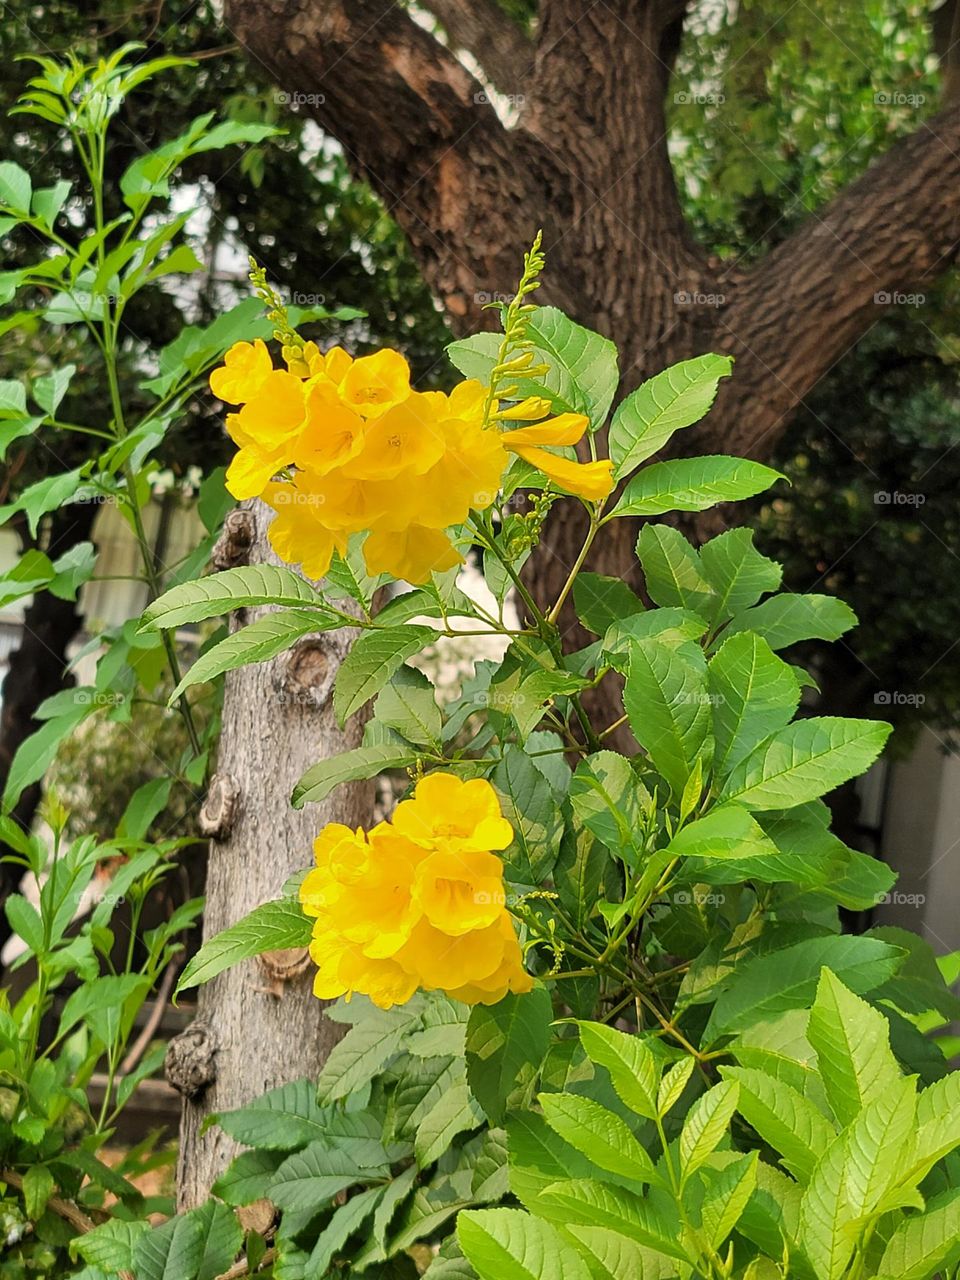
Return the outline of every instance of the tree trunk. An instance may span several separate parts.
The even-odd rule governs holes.
[[[72,684],[72,677],[67,674],[67,650],[83,622],[76,602],[59,599],[47,591],[38,591],[25,612],[20,644],[10,657],[8,671],[3,683],[0,713],[0,794],[4,790],[13,759],[24,740],[42,726],[33,716],[44,700]],[[46,553],[55,560],[80,543],[88,540],[98,508],[95,504],[68,504],[52,515]],[[0,949],[12,933],[2,907],[7,897],[17,889],[22,870],[13,863],[0,863]],[[36,783],[25,790],[9,815],[26,831],[31,827],[42,792],[41,783]],[[5,851],[0,841],[0,853]]]
[[[293,787],[310,764],[358,745],[362,727],[355,716],[343,732],[337,725],[330,702],[334,677],[353,636],[346,629],[301,639],[292,650],[269,662],[232,671],[227,678],[218,764],[201,816],[201,828],[211,836],[204,920],[205,941],[267,900],[278,897],[285,880],[311,863],[312,841],[325,823],[336,820],[354,827],[368,821],[373,801],[373,783],[342,787],[325,803],[296,811],[288,803]],[[312,965],[306,950],[267,953],[231,968],[200,989],[196,1021],[169,1045],[166,1066],[167,1078],[184,1094],[177,1179],[180,1209],[199,1204],[239,1147],[215,1126],[202,1134],[203,1122],[213,1113],[236,1108],[269,1089],[300,1077],[316,1077],[341,1030],[323,1017],[322,1004],[311,995]],[[243,563],[277,562],[264,536],[272,514],[256,501],[230,514],[214,560],[219,569]],[[233,630],[272,610],[261,608],[240,611],[230,623]]]

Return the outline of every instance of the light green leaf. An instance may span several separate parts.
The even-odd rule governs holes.
[[[172,706],[186,689],[244,665],[256,664],[268,661],[289,648],[301,637],[324,629],[323,618],[313,611],[301,610],[285,610],[262,617],[233,633],[201,655],[191,666],[168,699]]]
[[[420,745],[438,747],[442,730],[442,717],[437,703],[433,686],[424,674],[414,668],[402,666],[388,685],[381,690],[374,707],[374,719],[401,734],[407,741]]]
[[[68,388],[73,375],[77,367],[71,363],[53,371],[51,374],[36,378],[32,387],[32,394],[37,404],[52,416],[54,416]]]
[[[652,464],[639,472],[630,480],[611,516],[651,516],[673,511],[702,511],[719,503],[745,499],[763,491],[782,478],[782,474],[761,464],[742,458],[715,455],[671,460]]]
[[[778,853],[774,844],[747,810],[735,804],[725,804],[712,809],[705,816],[683,826],[668,844],[667,850],[672,856],[705,859],[745,859],[774,856]]]
[[[500,796],[503,815],[514,826],[515,840],[502,855],[507,867],[507,877],[514,883],[540,885],[550,874],[557,857],[563,822],[558,800],[529,755],[516,744],[508,744],[490,780]]]
[[[337,674],[334,695],[334,708],[341,725],[381,689],[406,660],[436,640],[438,634],[430,627],[415,625],[403,626],[365,632],[358,639],[341,665]]]
[[[113,1218],[102,1223],[86,1234],[78,1235],[71,1243],[72,1251],[86,1262],[101,1267],[106,1271],[129,1270],[132,1266],[135,1245],[142,1235],[150,1231],[149,1223],[141,1221],[128,1221]]]
[[[637,544],[637,552],[644,572],[647,592],[656,604],[665,607],[679,607],[708,618],[715,609],[716,598],[710,585],[702,573],[697,554],[680,532],[668,526],[648,523],[643,526]]]
[[[0,165],[0,204],[19,214],[28,215],[30,210],[32,185],[29,173],[12,161],[3,161]]]
[[[658,1115],[657,1096],[660,1079],[660,1066],[657,1059],[646,1044],[642,1036],[626,1033],[599,1022],[580,1021],[578,1027],[582,1046],[590,1059],[607,1070],[616,1091],[623,1102],[640,1116],[654,1120]]]
[[[926,1211],[918,1216],[903,1219],[889,1238],[876,1272],[882,1280],[928,1280],[931,1276],[949,1273],[960,1255],[960,1189],[951,1189],[928,1203]]]
[[[751,529],[739,528],[729,530],[705,543],[699,550],[701,571],[717,595],[711,620],[716,625],[749,608],[764,594],[779,589],[783,572],[779,564],[761,554],[753,545],[754,534]]]
[[[291,800],[292,807],[299,809],[306,803],[319,803],[337,787],[348,782],[371,778],[386,770],[405,768],[415,763],[417,757],[402,744],[366,745],[317,762],[307,770],[294,789]]]
[[[642,1183],[659,1181],[649,1154],[643,1149],[622,1119],[600,1104],[588,1098],[566,1093],[540,1093],[539,1101],[547,1121],[558,1135],[605,1171]]]
[[[194,1276],[202,1262],[204,1248],[202,1222],[188,1213],[174,1217],[139,1237],[134,1248],[132,1271],[138,1280],[182,1280],[186,1276]]]
[[[679,1141],[679,1152],[682,1182],[686,1182],[709,1158],[726,1136],[731,1119],[737,1107],[740,1086],[734,1081],[725,1080],[710,1089],[698,1099],[691,1109],[682,1128]]]
[[[420,1167],[427,1167],[447,1151],[455,1137],[462,1132],[475,1129],[483,1124],[484,1114],[468,1086],[460,1064],[460,1077],[450,1086],[430,1109],[418,1127],[415,1140],[415,1151]]]
[[[356,1089],[367,1084],[397,1051],[403,1040],[418,1023],[418,1015],[405,1006],[396,1006],[390,1010],[380,1010],[366,1003],[359,1011],[360,1019],[334,1048],[325,1062],[318,1081],[318,1094],[321,1102],[329,1104],[345,1097]]]
[[[575,1239],[593,1272],[599,1267],[599,1275],[608,1280],[672,1280],[677,1274],[676,1262],[663,1254],[647,1248],[614,1231],[601,1227],[578,1225],[568,1228],[568,1234]]]
[[[859,1230],[846,1196],[846,1183],[849,1155],[845,1134],[840,1134],[823,1153],[802,1198],[800,1215],[799,1242],[819,1280],[841,1280],[853,1253]]]
[[[279,1167],[270,1182],[267,1195],[282,1210],[293,1212],[319,1207],[356,1182],[369,1178],[371,1173],[384,1172],[387,1167],[382,1158],[377,1159],[376,1144],[369,1144],[374,1159],[369,1162],[358,1158],[354,1152],[345,1150],[321,1140],[288,1157]]]
[[[670,647],[656,639],[632,644],[629,653],[629,666],[624,694],[624,704],[634,736],[649,754],[654,765],[667,781],[675,798],[679,798],[698,758],[709,754],[711,746],[711,709],[703,673]]]
[[[713,728],[716,744],[714,772],[722,780],[732,767],[767,737],[789,724],[799,704],[801,692],[794,670],[774,654],[765,640],[750,632],[728,638],[709,663],[707,679],[713,714]]]
[[[750,809],[765,810],[781,808],[788,809],[819,797],[866,770],[880,754],[892,728],[884,722],[833,717],[812,717],[788,726],[767,738],[736,764],[724,784],[719,797],[723,800],[734,800]]]
[[[661,1118],[666,1116],[680,1098],[692,1075],[696,1065],[695,1058],[688,1057],[674,1064],[663,1076],[657,1096],[657,1110]]]
[[[712,1247],[716,1250],[724,1243],[737,1224],[757,1184],[759,1153],[755,1151],[732,1162],[710,1180],[702,1205],[701,1212],[701,1224]]]
[[[678,1240],[675,1223],[665,1221],[648,1201],[614,1185],[588,1179],[561,1180],[543,1190],[542,1195],[558,1212],[562,1212],[564,1225],[579,1223],[613,1230],[640,1244],[686,1262],[687,1258]]]
[[[259,564],[238,567],[179,585],[166,592],[148,606],[142,617],[142,626],[168,629],[226,614],[237,609],[259,605],[323,605],[323,600],[318,591],[300,575],[288,569],[268,564]],[[316,630],[336,622],[321,607],[316,612]]]
[[[840,935],[808,938],[781,949],[750,959],[738,966],[716,1003],[704,1034],[704,1044],[712,1043],[720,1036],[775,1017],[788,1009],[804,1007],[814,996],[822,967],[828,967],[854,991],[866,992],[880,985],[896,971],[904,959],[905,952],[872,938]]]
[[[627,758],[610,751],[599,751],[580,761],[570,781],[568,793],[573,812],[578,822],[612,852],[623,858],[631,866],[636,864],[640,850],[639,838],[647,811],[652,805],[652,800]]]
[[[737,614],[730,623],[726,633],[730,635],[743,631],[754,631],[764,637],[772,649],[781,649],[800,641],[810,639],[835,640],[856,625],[858,619],[848,605],[834,597],[825,595],[781,593]]]
[[[281,899],[259,905],[246,916],[205,942],[183,971],[176,989],[177,993],[209,981],[218,974],[242,960],[268,951],[308,946],[311,934],[311,922],[303,913],[298,902],[290,899]]]
[[[505,1209],[463,1211],[458,1218],[457,1231],[461,1248],[481,1280],[570,1280],[590,1280],[590,1273],[584,1261],[550,1224],[518,1210]]]
[[[620,479],[664,446],[676,430],[689,426],[703,418],[714,401],[720,379],[731,374],[733,362],[729,356],[709,354],[676,364],[645,382],[619,405],[612,419],[609,435],[610,458],[614,461],[616,478]]]
[[[895,1087],[901,1074],[889,1042],[889,1024],[883,1015],[848,989],[830,969],[825,968],[820,977],[806,1035],[817,1054],[821,1077],[832,1108],[841,1126],[848,1124],[869,1104]]]
[[[764,1141],[780,1154],[784,1166],[802,1183],[808,1183],[821,1154],[836,1136],[836,1132],[816,1106],[790,1085],[761,1070],[745,1067],[721,1066],[720,1071],[723,1078],[737,1081],[740,1087],[737,1109]]]

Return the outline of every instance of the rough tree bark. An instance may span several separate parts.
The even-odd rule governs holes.
[[[201,828],[211,836],[204,918],[205,941],[278,893],[286,879],[310,863],[312,841],[326,821],[336,820],[355,826],[368,821],[373,802],[373,783],[340,788],[331,800],[298,812],[289,807],[289,794],[305,769],[321,756],[333,755],[358,745],[362,727],[355,716],[344,732],[336,724],[330,698],[334,676],[351,643],[352,634],[346,630],[306,637],[280,658],[228,674],[217,769],[201,815]],[[181,1209],[200,1203],[238,1148],[216,1125],[201,1135],[203,1121],[212,1113],[240,1106],[272,1086],[317,1073],[341,1031],[323,1016],[323,1006],[311,994],[312,965],[305,950],[268,953],[233,967],[200,989],[196,1020],[167,1048],[166,1075],[183,1096],[177,1187]],[[244,563],[277,562],[264,537],[272,513],[256,501],[230,514],[214,558],[218,569]],[[230,623],[234,629],[271,610],[247,609]]]
[[[371,181],[405,232],[427,280],[460,333],[494,321],[480,304],[513,282],[520,250],[543,225],[549,265],[541,300],[557,303],[578,320],[614,338],[621,347],[625,389],[674,361],[710,350],[731,351],[737,358],[736,377],[726,383],[708,420],[682,442],[692,452],[724,451],[761,458],[770,453],[796,405],[882,313],[875,296],[918,287],[954,260],[960,240],[960,105],[951,102],[759,263],[745,270],[713,260],[693,241],[681,209],[667,148],[664,102],[687,6],[682,0],[541,0],[536,38],[529,39],[496,5],[468,0],[423,0],[449,34],[453,49],[466,49],[482,65],[484,78],[523,103],[515,126],[503,125],[479,83],[444,45],[392,0],[226,0],[226,24],[283,87],[310,95],[311,113],[343,146],[355,173]],[[576,516],[553,520],[535,589],[546,599],[565,576],[579,542]],[[623,520],[599,546],[593,567],[620,574],[635,572],[632,534]],[[699,294],[723,298],[721,306],[690,305]],[[948,88],[957,83],[953,56],[946,58]]]

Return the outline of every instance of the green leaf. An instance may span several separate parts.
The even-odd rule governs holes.
[[[23,1177],[23,1195],[27,1217],[35,1223],[44,1213],[47,1203],[55,1188],[55,1180],[47,1166],[39,1163],[31,1166]]]
[[[40,955],[44,949],[44,930],[42,921],[36,908],[23,896],[14,894],[5,899],[4,908],[7,919],[15,935],[19,937],[34,955]]]
[[[724,783],[720,795],[721,800],[735,800],[749,809],[766,810],[780,808],[788,809],[819,797],[866,771],[880,753],[892,728],[884,722],[834,717],[812,717],[790,725],[767,738],[736,764]]]
[[[466,1038],[467,1073],[471,1089],[493,1124],[502,1123],[511,1100],[517,1097],[528,1101],[540,1068],[548,1050],[553,1012],[550,996],[544,987],[536,986],[526,995],[509,994],[492,1006],[478,1005],[471,1011]]]
[[[606,418],[619,379],[616,347],[610,340],[574,322],[555,307],[538,307],[529,317],[526,337],[532,342],[533,364],[547,364],[547,373],[533,377],[518,376],[512,380],[519,399],[534,395],[548,398],[556,413],[573,412],[586,414],[595,428]],[[449,344],[447,353],[452,362],[465,376],[489,383],[501,340],[501,335],[484,333]]]
[[[201,655],[193,664],[170,696],[168,705],[173,705],[187,688],[211,680],[224,673],[242,666],[266,662],[289,648],[301,637],[324,629],[324,619],[315,612],[302,610],[289,610],[264,616],[233,633]]]
[[[25,789],[43,777],[55,758],[61,743],[95,708],[95,703],[89,702],[78,702],[68,711],[50,718],[20,744],[11,764],[3,796],[3,808],[7,813],[14,807]]]
[[[142,626],[168,629],[226,614],[237,609],[259,605],[323,605],[323,600],[318,591],[305,579],[291,570],[267,563],[238,567],[179,585],[166,592],[148,606],[142,617]],[[316,628],[337,624],[325,610],[317,609]]]
[[[48,228],[52,229],[71,191],[71,182],[61,179],[50,187],[34,190],[32,198],[32,211]]]
[[[746,809],[734,804],[723,804],[709,811],[705,816],[682,827],[669,843],[667,850],[672,856],[705,859],[745,859],[775,856],[778,852],[776,846]]]
[[[663,1076],[657,1096],[657,1111],[661,1117],[666,1116],[680,1098],[693,1073],[696,1064],[693,1058],[689,1057],[674,1064]]]
[[[76,370],[76,365],[68,364],[50,374],[36,378],[32,387],[32,394],[37,404],[52,416],[54,416],[69,386],[72,377]]]
[[[640,1116],[652,1120],[658,1116],[657,1097],[661,1069],[656,1058],[641,1036],[623,1032],[599,1022],[580,1021],[578,1027],[582,1046],[590,1060],[608,1071],[615,1090],[623,1102]]]
[[[696,1101],[688,1114],[681,1131],[679,1142],[679,1153],[682,1182],[686,1182],[709,1158],[726,1136],[731,1119],[737,1107],[740,1086],[734,1081],[725,1080],[710,1089]]]
[[[134,1249],[138,1240],[151,1229],[145,1221],[129,1221],[113,1218],[101,1224],[88,1233],[76,1236],[71,1243],[72,1251],[86,1262],[110,1272],[130,1269],[133,1264]]]
[[[557,856],[563,823],[558,802],[544,776],[527,754],[516,744],[508,744],[490,780],[500,796],[503,815],[514,827],[515,840],[503,855],[507,868],[507,878],[515,883],[539,885],[550,875]]]
[[[409,742],[438,749],[442,731],[442,717],[437,703],[433,686],[424,674],[414,668],[402,666],[387,686],[381,690],[374,707],[373,719],[397,732]]]
[[[786,1168],[802,1183],[808,1183],[821,1154],[836,1136],[835,1131],[816,1106],[790,1085],[762,1070],[745,1067],[721,1066],[720,1071],[723,1078],[735,1080],[740,1085],[737,1109],[763,1140],[779,1153]]]
[[[902,1220],[890,1236],[877,1269],[877,1275],[883,1280],[927,1280],[936,1274],[948,1274],[960,1255],[960,1189],[951,1189],[928,1203],[925,1213]]]
[[[282,1153],[263,1150],[252,1150],[241,1153],[216,1180],[211,1188],[212,1192],[230,1206],[239,1206],[249,1204],[266,1195],[271,1178],[284,1159]]]
[[[623,858],[631,866],[636,865],[640,852],[640,834],[652,800],[627,759],[611,751],[599,751],[580,761],[570,781],[568,794],[573,812],[578,822],[612,852]]]
[[[183,971],[176,989],[177,994],[192,987],[204,984],[223,971],[244,959],[269,951],[308,946],[311,934],[311,922],[303,913],[298,902],[288,899],[280,899],[262,904],[238,921],[205,942]]]
[[[407,768],[416,762],[416,755],[402,744],[386,743],[359,747],[320,761],[310,767],[297,784],[292,794],[291,805],[298,810],[306,803],[318,803],[327,797],[336,787],[349,782],[371,778],[386,770]]]
[[[720,1036],[775,1017],[787,1009],[804,1007],[814,997],[822,967],[828,967],[854,991],[865,992],[877,987],[895,972],[905,956],[902,951],[872,938],[837,935],[810,938],[743,962],[737,967],[728,986],[717,1000],[704,1034],[704,1043],[712,1043]]]
[[[322,1107],[318,1104],[316,1083],[309,1080],[299,1080],[279,1086],[255,1098],[244,1107],[217,1115],[217,1123],[227,1134],[243,1144],[263,1149],[282,1149],[289,1152],[320,1138],[377,1138],[381,1127],[374,1121],[368,1123],[364,1116],[330,1107]]]
[[[708,664],[707,680],[713,714],[713,728],[716,744],[713,771],[722,780],[738,762],[770,735],[789,724],[799,705],[801,690],[793,669],[775,655],[766,641],[752,633],[744,633],[727,639]]]
[[[554,1183],[543,1191],[543,1197],[558,1211],[562,1212],[564,1225],[578,1223],[614,1230],[640,1244],[686,1262],[687,1258],[679,1242],[675,1223],[665,1221],[651,1204],[640,1197],[613,1185],[588,1179],[576,1179]]]
[[[18,214],[28,215],[30,210],[32,187],[30,176],[23,168],[11,161],[5,161],[0,164],[0,203]]]
[[[467,1210],[459,1215],[457,1226],[458,1238],[464,1253],[482,1280],[571,1280],[590,1280],[590,1273],[584,1261],[550,1224],[518,1210],[506,1209]]]
[[[851,1258],[859,1232],[846,1197],[846,1180],[849,1155],[845,1135],[839,1135],[823,1153],[802,1198],[801,1207],[799,1242],[819,1280],[840,1280]]]
[[[659,1181],[649,1154],[643,1149],[622,1119],[592,1099],[567,1093],[540,1093],[539,1101],[547,1121],[557,1134],[601,1169],[641,1183]]]
[[[567,1229],[567,1234],[576,1241],[592,1272],[606,1280],[669,1280],[677,1274],[676,1263],[664,1255],[649,1249],[612,1230],[596,1226],[577,1225]]]
[[[418,1020],[417,1014],[402,1006],[385,1011],[369,1006],[363,1009],[361,1019],[332,1050],[320,1074],[318,1089],[320,1100],[325,1103],[332,1103],[368,1083],[397,1051],[404,1038],[414,1027]]]
[[[190,1280],[215,1280],[232,1265],[243,1244],[243,1232],[234,1213],[225,1205],[213,1200],[209,1200],[189,1212],[189,1217],[199,1224],[201,1231],[202,1253],[195,1275]]]
[[[629,483],[610,516],[651,516],[673,511],[702,511],[718,503],[746,499],[767,489],[784,476],[771,468],[742,458],[716,455],[677,459],[652,464],[636,474]]]
[[[716,1250],[724,1243],[737,1224],[757,1184],[759,1153],[755,1151],[730,1163],[710,1181],[702,1204],[701,1213],[702,1226],[712,1247]]]
[[[352,647],[337,672],[334,696],[334,707],[340,726],[381,689],[406,660],[436,640],[437,632],[432,628],[415,624],[364,632]]]
[[[807,1031],[810,1042],[817,1054],[821,1077],[832,1108],[841,1126],[848,1124],[870,1103],[893,1088],[902,1076],[890,1047],[889,1025],[883,1015],[855,994],[828,968],[824,968],[820,977]]]
[[[864,1218],[876,1211],[886,1193],[901,1180],[904,1171],[899,1160],[891,1159],[891,1153],[908,1151],[916,1114],[916,1079],[900,1079],[881,1095],[871,1101],[848,1127],[844,1135],[848,1153],[845,1187],[845,1196],[853,1218]]]
[[[733,362],[729,356],[709,354],[676,364],[645,382],[619,405],[612,419],[609,436],[610,457],[614,461],[616,478],[621,478],[662,448],[676,431],[696,423],[707,413],[715,398],[720,379],[731,374]]]
[[[777,650],[808,639],[836,640],[857,624],[857,618],[848,605],[834,597],[825,595],[781,593],[737,614],[730,623],[726,635],[744,631],[754,631],[764,637],[771,648]]]
[[[680,532],[666,525],[644,524],[637,543],[637,552],[644,572],[647,592],[655,603],[663,607],[679,607],[708,618],[715,607],[716,598],[710,585],[702,574],[697,554]]]
[[[778,589],[782,579],[782,567],[756,550],[753,544],[754,534],[751,529],[740,528],[730,530],[707,542],[698,550],[702,574],[717,595],[710,621],[716,625],[749,608],[764,594]]]
[[[678,652],[656,639],[632,644],[629,653],[629,666],[624,694],[624,704],[632,731],[672,790],[678,800],[697,760],[711,750],[711,708],[703,674]]]
[[[137,1239],[134,1249],[132,1270],[138,1280],[183,1280],[187,1276],[194,1277],[201,1263],[204,1250],[202,1221],[191,1214],[175,1216]]]
[[[484,1121],[484,1114],[468,1086],[462,1066],[458,1064],[459,1078],[447,1088],[419,1125],[415,1141],[415,1151],[418,1163],[422,1168],[430,1165],[447,1151],[455,1137],[460,1133],[478,1128]]]
[[[374,1210],[384,1194],[383,1186],[373,1186],[354,1196],[336,1210],[317,1238],[311,1253],[306,1274],[320,1277],[328,1274],[331,1261]]]
[[[640,599],[622,579],[589,572],[580,572],[575,579],[573,589],[574,602],[577,615],[586,628],[598,635],[604,635],[613,624],[622,619],[644,611],[644,606]]]
[[[343,1150],[324,1141],[317,1141],[290,1156],[279,1166],[269,1185],[268,1196],[281,1209],[291,1212],[318,1208],[354,1183],[368,1178],[372,1172],[382,1172],[385,1166],[382,1159],[369,1163],[358,1160],[352,1152]]]

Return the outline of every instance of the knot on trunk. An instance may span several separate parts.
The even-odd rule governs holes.
[[[330,697],[339,661],[331,661],[327,641],[319,637],[307,637],[296,644],[280,661],[277,669],[278,701],[292,705],[304,705],[316,708],[322,707]]]
[[[307,948],[288,948],[261,953],[256,959],[267,984],[255,988],[261,992],[273,996],[278,999],[283,996],[286,985],[306,973],[311,966],[311,959]]]
[[[212,561],[216,570],[223,570],[249,563],[249,555],[256,536],[256,525],[253,513],[245,508],[238,508],[229,512],[225,519],[222,531],[213,549]]]
[[[216,1045],[209,1027],[204,1021],[197,1019],[185,1030],[169,1042],[164,1060],[164,1071],[167,1081],[185,1098],[192,1099],[198,1096],[216,1077],[215,1063]]]
[[[231,834],[237,819],[242,791],[238,783],[230,774],[218,773],[212,777],[198,820],[198,824],[202,833],[215,840],[224,840]]]

